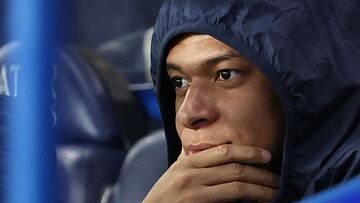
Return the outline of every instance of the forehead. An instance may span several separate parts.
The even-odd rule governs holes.
[[[239,55],[235,50],[218,40],[214,38],[209,35],[191,34],[186,34],[188,35],[183,35],[174,40],[170,45],[168,55],[166,61],[172,63],[177,61],[186,58],[186,61],[191,62],[191,60],[200,59],[206,59],[214,57],[218,55],[227,55],[225,54]]]
[[[197,34],[184,34],[177,37],[172,40],[170,45],[170,49],[175,49],[183,47],[194,46],[198,46],[203,47],[207,45],[214,45],[221,42],[218,40],[209,35]]]
[[[250,66],[251,64],[248,60],[241,56],[239,53],[229,46],[218,40],[208,35],[192,34],[187,34],[179,37],[172,41],[169,47],[169,51],[166,60],[166,65],[168,70],[185,70],[192,70],[192,67],[214,67],[214,65],[229,62],[235,63],[239,65],[246,66]]]

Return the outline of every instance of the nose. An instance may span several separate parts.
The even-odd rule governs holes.
[[[214,102],[215,98],[212,97],[211,87],[206,87],[206,85],[198,85],[193,83],[188,89],[184,99],[178,110],[176,118],[179,123],[185,127],[196,130],[212,123],[218,119],[219,115],[218,111],[215,107]]]

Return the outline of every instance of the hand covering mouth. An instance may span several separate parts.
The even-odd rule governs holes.
[[[220,145],[227,144],[231,144],[231,142],[229,141],[226,142],[221,144],[215,144],[203,142],[198,144],[192,144],[188,145],[188,146],[185,150],[185,154],[188,155],[195,154],[207,149],[215,147]]]

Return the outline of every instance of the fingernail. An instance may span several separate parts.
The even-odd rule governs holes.
[[[270,152],[269,152],[265,150],[264,149],[261,153],[262,159],[266,162],[270,161],[271,157],[271,156]]]

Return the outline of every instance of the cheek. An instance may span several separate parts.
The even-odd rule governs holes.
[[[236,131],[235,143],[243,145],[256,145],[256,138],[259,133],[258,132],[259,120],[258,120],[257,116],[259,112],[256,104],[250,100],[248,96],[244,95],[245,96],[239,98],[231,103],[229,99],[226,105],[222,105],[227,107],[223,114],[225,122],[228,126]]]
[[[176,98],[175,105],[175,113],[176,111],[175,120],[176,129],[181,140],[181,135],[184,128],[180,123],[179,118],[178,120],[178,115],[179,109],[180,109],[183,102],[183,100],[178,98]]]
[[[181,107],[182,103],[183,103],[183,99],[178,97],[176,97],[175,102],[175,112],[177,113]]]
[[[283,122],[282,108],[274,92],[266,88],[253,87],[250,91],[233,92],[232,95],[238,95],[235,97],[224,99],[224,104],[223,104],[225,123],[231,127],[235,128],[239,137],[235,138],[239,143],[254,146],[263,147],[272,151],[280,144],[282,136]]]
[[[252,117],[251,127],[256,131],[257,139],[257,143],[261,146],[265,147],[273,152],[281,145],[281,141],[283,136],[283,114],[281,105],[277,98],[276,94],[271,90],[273,89],[268,90],[259,96],[264,99],[254,102],[254,109],[256,109],[254,113],[254,117]]]

